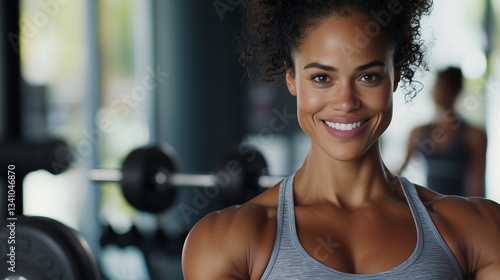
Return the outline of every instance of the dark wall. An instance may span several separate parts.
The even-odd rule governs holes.
[[[239,63],[233,41],[236,31],[240,26],[241,12],[237,6],[222,13],[214,7],[214,1],[185,0],[181,1],[156,1],[155,8],[156,15],[155,32],[157,62],[161,70],[169,73],[167,80],[159,86],[159,98],[158,127],[160,140],[170,143],[178,152],[183,163],[183,172],[206,172],[210,170],[218,156],[227,148],[240,142],[245,132],[243,105],[245,86],[242,82],[243,69]]]

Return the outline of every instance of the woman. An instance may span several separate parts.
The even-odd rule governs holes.
[[[487,137],[485,132],[464,122],[455,110],[455,104],[458,96],[461,91],[463,78],[461,70],[455,67],[450,67],[439,72],[433,91],[433,98],[437,109],[436,116],[432,123],[413,129],[408,140],[406,157],[400,169],[399,174],[405,168],[414,154],[418,152],[425,160],[427,167],[427,187],[442,194],[466,196],[484,196],[485,171],[486,159]]]
[[[212,279],[461,279],[474,275],[479,279],[495,279],[500,277],[500,205],[487,200],[447,197],[412,184],[390,173],[380,157],[379,139],[390,123],[392,114],[392,95],[401,81],[410,89],[414,72],[422,62],[422,48],[419,40],[419,17],[430,9],[430,0],[344,1],[276,1],[254,0],[245,2],[248,20],[249,44],[244,54],[248,60],[259,57],[268,81],[284,71],[289,92],[297,98],[299,123],[311,140],[310,150],[301,168],[294,174],[249,202],[208,215],[193,228],[186,241],[183,254],[183,271],[186,280]]]

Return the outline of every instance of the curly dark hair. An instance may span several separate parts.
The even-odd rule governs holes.
[[[250,78],[252,74],[250,70],[252,62],[260,65],[262,73],[261,82],[275,82],[276,76],[285,72],[286,68],[293,69],[294,65],[292,57],[293,51],[297,49],[308,30],[333,13],[340,15],[349,15],[349,10],[356,11],[372,15],[375,20],[379,20],[380,26],[388,36],[396,45],[394,61],[395,67],[401,71],[401,79],[405,84],[405,91],[411,99],[418,91],[416,86],[412,84],[415,72],[421,67],[427,71],[427,66],[424,60],[425,47],[421,38],[420,21],[422,15],[429,14],[432,6],[432,0],[275,0],[244,0],[243,4],[246,10],[246,23],[239,37],[240,62],[247,67],[247,73]],[[379,17],[374,18],[384,12],[386,13],[385,21],[381,22]],[[387,11],[392,11],[389,18]]]

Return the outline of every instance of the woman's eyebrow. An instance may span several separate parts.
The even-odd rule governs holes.
[[[326,71],[333,72],[338,70],[336,68],[331,66],[325,65],[319,63],[313,62],[308,64],[303,68],[304,70],[310,68],[317,68]]]
[[[338,70],[335,67],[318,63],[317,62],[313,62],[306,65],[303,69],[314,68],[320,69],[325,71],[334,72]],[[357,72],[366,70],[373,67],[379,66],[386,67],[386,64],[381,61],[377,60],[372,62],[359,66],[355,69]]]
[[[373,67],[379,66],[386,67],[386,64],[384,62],[377,60],[372,62],[371,62],[360,66],[356,68],[356,71],[363,71]]]

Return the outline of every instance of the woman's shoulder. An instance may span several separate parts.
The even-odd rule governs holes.
[[[466,197],[443,195],[423,187],[416,186],[418,194],[426,207],[448,245],[456,244],[459,249],[463,259],[463,263],[467,268],[467,272],[486,275],[490,275],[491,271],[494,273],[500,273],[500,204],[491,200],[479,197]]]
[[[242,205],[236,205],[228,207],[222,210],[213,212],[209,214],[196,224],[193,230],[198,230],[198,228],[202,228],[204,233],[212,233],[217,234],[217,229],[220,228],[225,229],[229,234],[231,230],[235,230],[239,231],[244,228],[246,233],[250,233],[267,224],[271,220],[276,220],[278,199],[275,200],[271,194],[272,190],[269,190]]]
[[[477,197],[466,197],[451,195],[444,195],[436,192],[424,187],[416,185],[416,188],[420,198],[429,210],[433,212],[444,216],[455,217],[463,222],[469,222],[480,221],[490,215],[500,215],[500,205],[496,202],[485,198]],[[471,221],[464,219],[465,218],[471,218]]]
[[[213,212],[202,219],[194,228],[208,226],[209,228],[221,226],[227,230],[234,228],[249,227],[253,228],[262,226],[266,224],[271,220],[277,221],[276,219],[279,197],[279,189],[280,185],[279,183],[244,204],[231,206],[219,211]]]
[[[267,260],[260,265],[259,260],[269,258],[273,246],[276,227],[276,221],[278,198],[275,194],[279,185],[268,190],[245,204],[232,206],[209,214],[197,223],[191,230],[185,242],[183,254],[183,270],[188,274],[187,279],[199,279],[196,273],[203,273],[204,277],[212,275],[214,279],[252,278],[252,266],[265,266]]]
[[[248,231],[253,231],[252,228],[257,228],[267,224],[271,220],[277,221],[276,220],[278,204],[279,183],[251,200],[241,205],[234,205],[221,210],[210,213],[197,223],[190,232],[202,231],[205,234],[218,234],[217,229],[222,227],[225,231],[238,230],[246,227]]]
[[[424,187],[416,185],[417,192],[420,198],[428,210],[444,218],[447,218],[451,221],[455,220],[458,225],[469,225],[472,223],[487,223],[496,222],[500,228],[500,204],[494,201],[485,198],[477,197],[466,197],[451,195],[444,195],[436,192]],[[491,221],[490,217],[497,217]]]

